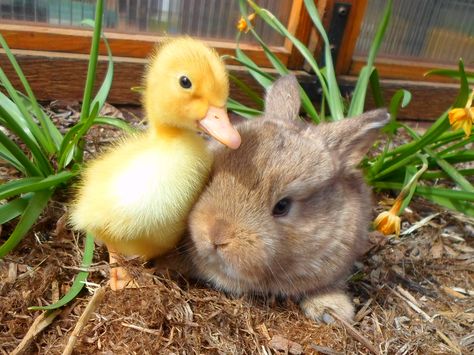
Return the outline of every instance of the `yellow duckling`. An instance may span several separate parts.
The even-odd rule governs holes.
[[[75,229],[90,232],[108,247],[111,264],[117,261],[117,253],[129,256],[134,255],[150,258],[166,253],[176,245],[184,232],[189,211],[207,180],[212,164],[212,157],[203,138],[196,131],[204,131],[231,148],[236,149],[240,144],[240,136],[230,123],[225,108],[229,90],[228,77],[223,63],[217,53],[199,41],[186,37],[168,41],[160,47],[151,61],[146,73],[143,103],[150,126],[145,133],[129,137],[89,164],[85,170],[71,212],[71,223]],[[111,268],[110,285],[113,290],[130,286],[131,279],[123,268]]]

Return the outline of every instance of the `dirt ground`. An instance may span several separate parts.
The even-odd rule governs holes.
[[[87,286],[77,299],[57,312],[45,315],[40,311],[29,311],[28,306],[51,304],[66,293],[80,267],[84,238],[71,232],[64,224],[64,216],[67,211],[68,191],[59,191],[32,231],[15,250],[0,261],[0,353],[10,355],[19,345],[25,354],[61,354],[72,337],[76,340],[73,353],[128,354],[335,354],[466,354],[474,352],[474,221],[460,214],[445,211],[421,199],[416,199],[405,213],[401,237],[385,237],[375,232],[371,233],[371,247],[360,262],[354,266],[354,272],[349,281],[349,288],[357,308],[355,323],[348,324],[335,319],[330,324],[318,324],[305,318],[296,304],[288,300],[251,298],[231,298],[202,284],[176,277],[156,276],[142,270],[148,266],[130,265],[134,272],[141,273],[141,288],[112,292],[106,285],[108,277],[107,255],[103,247],[97,247]],[[104,135],[101,127],[91,133],[90,154],[102,143],[114,138],[115,133]],[[5,240],[12,228],[4,224],[0,240]],[[75,111],[63,103],[54,112]],[[48,323],[34,338],[30,333]],[[2,176],[12,173],[2,164]],[[384,208],[379,204],[374,209],[374,216]],[[378,195],[375,200],[384,202],[386,197]],[[70,117],[64,114],[60,121],[67,122]]]

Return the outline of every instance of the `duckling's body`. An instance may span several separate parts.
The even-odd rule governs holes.
[[[202,137],[196,131],[205,131],[221,142],[235,149],[240,145],[240,137],[229,121],[225,108],[229,90],[227,74],[223,63],[215,52],[199,41],[188,38],[179,38],[165,43],[151,60],[145,79],[144,98],[143,102],[149,124],[147,132],[126,138],[87,166],[83,174],[76,198],[72,205],[70,221],[75,229],[92,233],[98,239],[104,242],[109,251],[111,263],[118,260],[116,252],[127,256],[136,255],[148,258],[164,254],[175,246],[183,234],[190,209],[206,182],[212,165],[212,158]],[[111,288],[116,289],[125,288],[131,279],[123,268],[112,268],[111,273]]]
[[[126,255],[138,255],[149,258],[165,253],[176,245],[184,231],[186,219],[190,209],[206,181],[212,164],[212,158],[203,139],[194,132],[186,131],[173,136],[159,138],[154,135],[146,134],[129,138],[94,162],[86,169],[72,217],[73,224],[92,233],[97,239],[101,240],[111,249]]]

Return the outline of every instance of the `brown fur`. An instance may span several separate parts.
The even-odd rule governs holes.
[[[301,299],[301,307],[310,318],[320,319],[326,307],[331,308],[347,319],[353,317],[353,305],[342,290],[353,263],[362,251],[366,241],[371,209],[370,192],[356,166],[373,142],[380,128],[388,121],[388,115],[385,110],[369,112],[361,117],[328,124],[313,125],[304,123],[297,118],[299,107],[298,88],[294,76],[280,78],[269,91],[266,100],[266,114],[261,118],[246,122],[238,128],[243,141],[241,147],[235,151],[220,147],[215,150],[215,162],[210,182],[190,214],[190,238],[186,249],[195,276],[209,281],[218,288],[236,294],[253,293],[282,295]],[[287,216],[273,217],[272,211],[276,203],[284,197],[292,199],[292,206]]]

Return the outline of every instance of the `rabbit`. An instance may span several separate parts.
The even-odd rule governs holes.
[[[215,163],[207,186],[194,206],[189,217],[189,233],[180,252],[185,251],[187,262],[187,272],[199,279],[209,282],[216,288],[235,295],[257,294],[289,297],[298,301],[303,312],[311,319],[321,322],[327,307],[349,322],[354,316],[354,305],[344,290],[345,282],[355,261],[365,249],[371,213],[371,193],[364,181],[363,175],[356,167],[377,136],[379,129],[389,121],[389,115],[385,109],[368,112],[359,117],[314,126],[299,119],[300,101],[296,77],[289,75],[277,80],[268,91],[265,100],[265,111],[262,117],[243,123],[237,127],[242,138],[241,147],[234,152],[218,146],[215,150]]]

